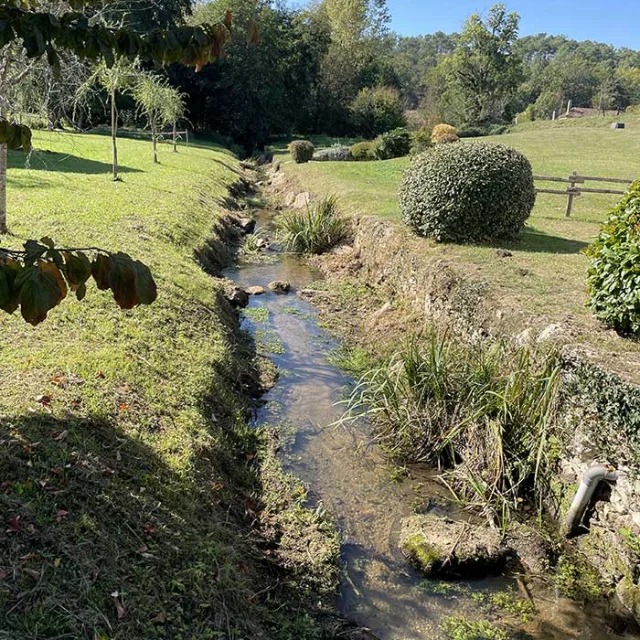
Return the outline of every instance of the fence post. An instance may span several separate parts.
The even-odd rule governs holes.
[[[187,128],[185,132],[186,136],[186,146],[188,149],[189,145],[189,131]]]
[[[575,189],[576,183],[573,179],[578,174],[574,171],[572,175],[569,176],[570,181],[570,192],[568,198],[567,206],[566,208],[565,217],[570,217],[571,215],[574,197],[573,189]]]

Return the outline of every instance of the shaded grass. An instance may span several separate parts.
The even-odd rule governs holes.
[[[33,165],[43,159],[39,168],[24,169],[24,155],[12,154],[9,175],[9,224],[12,234],[2,241],[15,246],[28,237],[52,236],[59,244],[94,245],[126,252],[149,263],[158,283],[159,299],[154,305],[122,313],[107,295],[90,287],[86,301],[65,300],[37,330],[14,316],[1,316],[0,374],[0,639],[21,640],[47,638],[125,639],[138,638],[294,638],[299,617],[308,628],[316,627],[303,602],[287,592],[285,567],[265,565],[264,527],[257,515],[269,492],[262,474],[259,434],[245,426],[246,388],[254,374],[251,347],[237,331],[237,316],[223,299],[221,283],[205,274],[194,257],[219,222],[219,201],[236,175],[236,160],[221,148],[193,148],[177,154],[161,150],[161,165],[154,168],[150,142],[123,139],[119,144],[122,165],[131,168],[119,184],[97,170],[111,161],[108,137],[35,132]],[[308,519],[296,522],[298,535],[303,539]],[[56,171],[49,171],[43,158],[57,162]]]

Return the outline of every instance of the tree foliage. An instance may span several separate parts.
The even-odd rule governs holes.
[[[35,326],[46,319],[49,311],[61,303],[71,291],[80,301],[86,296],[88,279],[93,278],[99,290],[111,290],[116,303],[123,309],[130,309],[141,304],[151,304],[157,297],[157,288],[148,266],[124,253],[110,253],[100,249],[56,248],[51,238],[43,238],[39,241],[28,240],[21,251],[0,249],[0,309],[12,315],[19,307],[25,321]]]

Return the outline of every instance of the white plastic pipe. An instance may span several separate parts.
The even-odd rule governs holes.
[[[617,481],[619,473],[607,465],[597,464],[590,467],[583,476],[582,480],[567,514],[565,527],[567,535],[571,534],[579,524],[598,484],[602,481]]]

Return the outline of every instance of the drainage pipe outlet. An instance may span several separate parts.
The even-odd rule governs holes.
[[[588,506],[596,488],[601,481],[608,481],[612,482],[617,480],[619,474],[611,466],[597,464],[590,467],[585,473],[569,510],[567,514],[565,525],[566,534],[569,535],[574,532],[581,522],[585,511]]]

